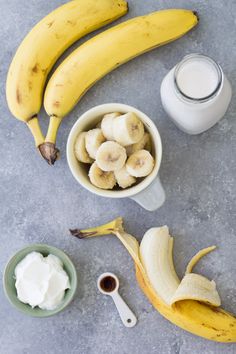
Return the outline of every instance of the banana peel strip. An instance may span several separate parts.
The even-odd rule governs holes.
[[[206,255],[212,251],[216,249],[216,246],[212,246],[205,248],[201,250],[195,255],[193,257],[189,262],[186,268],[185,274],[191,273],[193,268],[196,264],[202,257]]]
[[[171,305],[172,305],[179,301],[186,300],[194,300],[207,303],[208,304],[216,307],[220,306],[221,302],[219,295],[216,289],[216,285],[214,281],[210,281],[205,277],[201,275],[193,273],[189,273],[184,276],[171,300]]]
[[[218,293],[216,289],[216,285],[214,281],[210,281],[205,277],[201,275],[193,273],[192,272],[193,267],[198,263],[200,259],[212,251],[216,249],[216,246],[211,246],[201,250],[195,255],[193,257],[187,265],[185,275],[181,281],[179,286],[176,291],[171,300],[171,305],[179,301],[186,300],[193,300],[200,301],[215,307],[219,307],[221,305],[221,301]]]

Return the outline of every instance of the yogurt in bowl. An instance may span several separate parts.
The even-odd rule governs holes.
[[[24,257],[17,265],[15,269],[15,275],[16,281],[15,285],[18,299],[22,302],[28,304],[33,308],[37,306],[42,309],[47,310],[54,310],[61,304],[65,295],[65,291],[70,288],[70,283],[68,275],[63,268],[63,264],[57,256],[50,254],[45,257],[40,253],[33,251]]]
[[[75,295],[77,287],[77,275],[75,267],[69,257],[61,249],[44,244],[32,244],[18,251],[8,262],[5,268],[3,279],[3,285],[6,297],[12,305],[25,314],[35,317],[48,317],[57,314],[66,308],[71,302]],[[27,289],[28,294],[23,292],[19,297],[16,281],[18,277],[25,280],[29,284],[20,284],[21,290]],[[39,270],[43,263],[44,269],[44,275],[41,271],[40,278],[36,282],[32,281],[34,276]],[[64,284],[60,280],[59,292],[56,283],[55,274],[63,274]],[[45,286],[45,291],[36,291],[38,282]],[[59,297],[55,300],[55,291]],[[52,275],[54,278],[49,281]],[[39,306],[40,302],[42,309]],[[31,263],[32,267],[29,266]]]

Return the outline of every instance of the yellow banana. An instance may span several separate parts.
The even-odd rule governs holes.
[[[75,0],[69,2],[53,11],[39,22],[29,33],[25,38],[19,47],[13,59],[9,69],[6,86],[6,93],[9,109],[16,118],[26,123],[29,127],[34,137],[36,145],[44,157],[48,159],[43,143],[44,137],[39,126],[37,116],[42,104],[44,87],[47,76],[52,67],[61,54],[73,43],[85,35],[111,22],[125,14],[128,10],[126,1],[122,0]]]
[[[171,10],[158,11],[145,16],[137,17],[113,27],[94,37],[85,43],[69,55],[61,64],[57,69],[49,81],[46,90],[44,98],[44,105],[47,112],[50,117],[50,122],[48,132],[45,141],[51,144],[55,144],[57,132],[59,126],[62,120],[71,110],[76,104],[85,92],[96,82],[109,72],[122,64],[135,57],[152,49],[170,42],[182,36],[194,27],[198,22],[198,18],[195,12],[187,10],[181,10],[169,9]]]
[[[213,306],[194,300],[185,300],[174,302],[174,305],[168,305],[158,293],[154,289],[149,279],[143,263],[140,256],[141,254],[139,244],[135,237],[128,234],[123,230],[121,218],[117,218],[108,224],[85,230],[78,230],[80,229],[70,230],[71,234],[79,238],[95,237],[102,235],[113,234],[117,236],[131,255],[135,263],[137,281],[145,294],[156,309],[169,321],[185,330],[197,335],[213,341],[229,343],[230,342],[236,342],[236,317],[220,308]],[[214,246],[200,251],[189,263],[187,270],[188,275],[192,268],[200,258],[214,249]],[[172,253],[172,240],[169,251]],[[156,274],[157,278],[162,276],[162,274]],[[171,265],[172,260],[172,256],[169,264]],[[174,267],[172,271],[174,274]]]

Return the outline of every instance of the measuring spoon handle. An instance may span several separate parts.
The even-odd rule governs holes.
[[[118,292],[116,291],[111,295],[112,297],[119,314],[121,319],[123,323],[126,327],[132,327],[136,325],[137,321],[137,319],[133,312],[130,309]]]

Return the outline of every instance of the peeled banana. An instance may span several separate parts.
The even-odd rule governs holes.
[[[9,69],[6,85],[6,95],[9,108],[13,115],[18,119],[26,123],[30,129],[35,139],[35,143],[43,157],[50,163],[57,157],[57,150],[52,149],[51,143],[44,145],[44,138],[39,125],[37,116],[42,104],[42,97],[46,79],[49,72],[54,64],[63,52],[73,43],[85,35],[111,22],[125,14],[128,11],[127,4],[124,0],[73,0],[58,8],[41,20],[27,35],[19,47],[13,59]],[[60,102],[54,101],[52,106],[60,105]],[[62,88],[65,83],[60,83]]]
[[[182,36],[193,28],[198,22],[198,18],[195,12],[179,9],[170,9],[152,13],[145,16],[141,16],[122,23],[107,30],[94,37],[85,43],[69,55],[59,66],[50,79],[47,86],[44,98],[44,105],[47,112],[50,117],[50,122],[48,131],[45,142],[56,149],[55,145],[58,128],[62,120],[72,109],[87,90],[100,79],[109,72],[131,59],[152,49],[170,42]],[[52,150],[50,160],[54,164],[56,157]]]
[[[192,273],[187,273],[181,281],[180,281],[175,271],[172,255],[173,247],[173,238],[171,237],[167,225],[159,228],[155,227],[148,230],[143,237],[140,246],[140,255],[141,261],[150,282],[153,288],[166,304],[172,305],[179,301],[191,299],[207,303],[213,306],[220,306],[220,299],[214,281],[210,281],[201,275]],[[203,251],[200,255],[203,256]]]
[[[216,306],[220,305],[220,299],[214,282],[200,275],[191,272],[193,267],[200,258],[215,248],[214,246],[202,250],[189,261],[186,274],[182,280],[179,280],[174,268],[172,255],[173,239],[169,234],[167,227],[149,229],[144,236],[140,247],[135,237],[126,233],[123,228],[121,218],[118,218],[105,225],[85,230],[70,230],[72,235],[81,238],[96,237],[96,236],[112,234],[116,235],[128,251],[135,262],[136,275],[139,285],[155,308],[166,318],[171,322],[185,330],[197,335],[213,341],[229,343],[230,342],[236,342],[236,317],[220,308]]]

